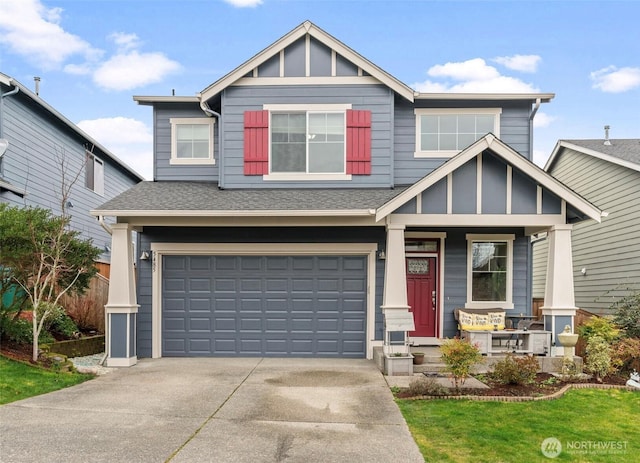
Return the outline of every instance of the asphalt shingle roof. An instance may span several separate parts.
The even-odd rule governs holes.
[[[640,139],[610,139],[611,145],[605,145],[603,139],[586,139],[582,140],[563,140],[572,144],[608,155],[626,161],[640,165]]]
[[[142,182],[97,208],[99,212],[118,211],[232,211],[288,210],[292,211],[307,210],[359,210],[376,209],[401,192],[404,188],[343,189],[339,188],[331,189],[219,189],[217,183],[178,181],[167,181],[165,182]]]

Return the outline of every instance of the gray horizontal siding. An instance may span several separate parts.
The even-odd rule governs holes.
[[[564,150],[554,165],[551,173],[558,179],[608,213],[600,225],[591,220],[576,224],[572,233],[572,245],[576,306],[597,313],[604,313],[614,302],[640,288],[640,234],[638,230],[640,226],[640,173],[636,171],[569,150]],[[586,275],[581,273],[582,268],[586,268]]]
[[[531,108],[530,102],[516,102],[506,101],[502,102],[470,101],[442,101],[434,100],[430,101],[420,100],[416,101],[415,105],[396,97],[395,114],[395,127],[394,150],[395,161],[394,168],[395,185],[406,185],[414,183],[442,164],[447,159],[430,158],[426,159],[414,158],[416,134],[415,130],[416,120],[414,112],[416,108],[471,108],[502,107],[502,112],[500,118],[500,139],[527,159],[531,159],[530,146],[531,133],[529,119]]]
[[[105,245],[110,245],[111,237],[88,212],[136,184],[136,179],[102,153],[94,151],[95,155],[104,162],[104,195],[100,195],[85,187],[85,140],[67,128],[66,124],[58,123],[49,116],[43,117],[42,110],[39,106],[27,103],[17,95],[3,99],[3,137],[9,140],[9,148],[2,160],[4,180],[28,193],[22,198],[10,192],[0,193],[0,201],[17,206],[36,206],[50,209],[54,215],[61,215],[62,182],[63,170],[67,186],[73,183],[69,198],[74,206],[67,211],[72,215],[71,228],[80,232],[85,239],[92,238],[95,245],[103,249]],[[111,257],[106,253],[101,257],[107,260]],[[77,181],[73,182],[77,174]]]
[[[255,87],[251,86],[231,87],[225,90],[223,95],[224,139],[223,145],[224,161],[221,183],[225,188],[296,188],[319,187],[386,187],[391,185],[390,173],[391,169],[391,140],[393,136],[393,95],[390,89],[381,85],[332,86],[307,86],[289,87],[269,86]],[[372,114],[372,175],[354,175],[351,181],[321,182],[284,182],[264,181],[261,176],[245,176],[243,169],[243,146],[244,138],[243,115],[246,110],[261,110],[264,104],[353,104],[353,109],[370,110]]]
[[[154,108],[154,180],[167,180],[218,181],[219,150],[218,127],[219,121],[215,119],[214,132],[214,153],[215,165],[171,165],[171,129],[170,118],[203,118],[207,117],[196,103],[192,104],[168,105],[157,104]]]

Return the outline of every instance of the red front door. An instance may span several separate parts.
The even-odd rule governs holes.
[[[408,304],[412,313],[413,311],[416,330],[409,334],[413,337],[436,337],[437,303],[436,262],[436,258],[432,257],[409,257],[406,259],[407,275],[407,288]]]

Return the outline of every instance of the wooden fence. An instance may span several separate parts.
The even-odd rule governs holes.
[[[82,330],[94,330],[100,333],[105,333],[105,312],[104,307],[108,299],[109,280],[99,273],[92,280],[88,289],[83,295],[65,295],[62,299],[61,305],[65,308],[67,313],[78,325]]]

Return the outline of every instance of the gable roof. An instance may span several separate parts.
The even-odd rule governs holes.
[[[202,101],[206,101],[219,93],[224,89],[243,77],[249,72],[283,50],[290,45],[307,34],[314,38],[355,64],[367,73],[392,89],[397,93],[412,102],[414,98],[414,90],[374,64],[308,20],[297,27],[223,77],[206,88],[198,94]]]
[[[484,151],[489,150],[520,171],[527,175],[540,185],[547,189],[591,218],[600,223],[602,212],[598,208],[530,161],[525,158],[495,136],[489,133],[430,173],[379,208],[376,214],[376,221],[382,220],[398,208],[442,179]]]
[[[18,89],[20,93],[28,98],[63,124],[71,131],[75,133],[99,150],[100,150],[104,157],[108,158],[121,167],[138,181],[145,180],[142,176],[102,145],[82,130],[76,125],[47,103],[38,95],[34,93],[15,79],[0,72],[0,84]]]
[[[640,139],[609,139],[610,145],[605,145],[603,139],[588,139],[584,140],[559,140],[544,168],[545,171],[549,171],[557,160],[563,149],[569,149],[628,168],[633,170],[640,171]]]

